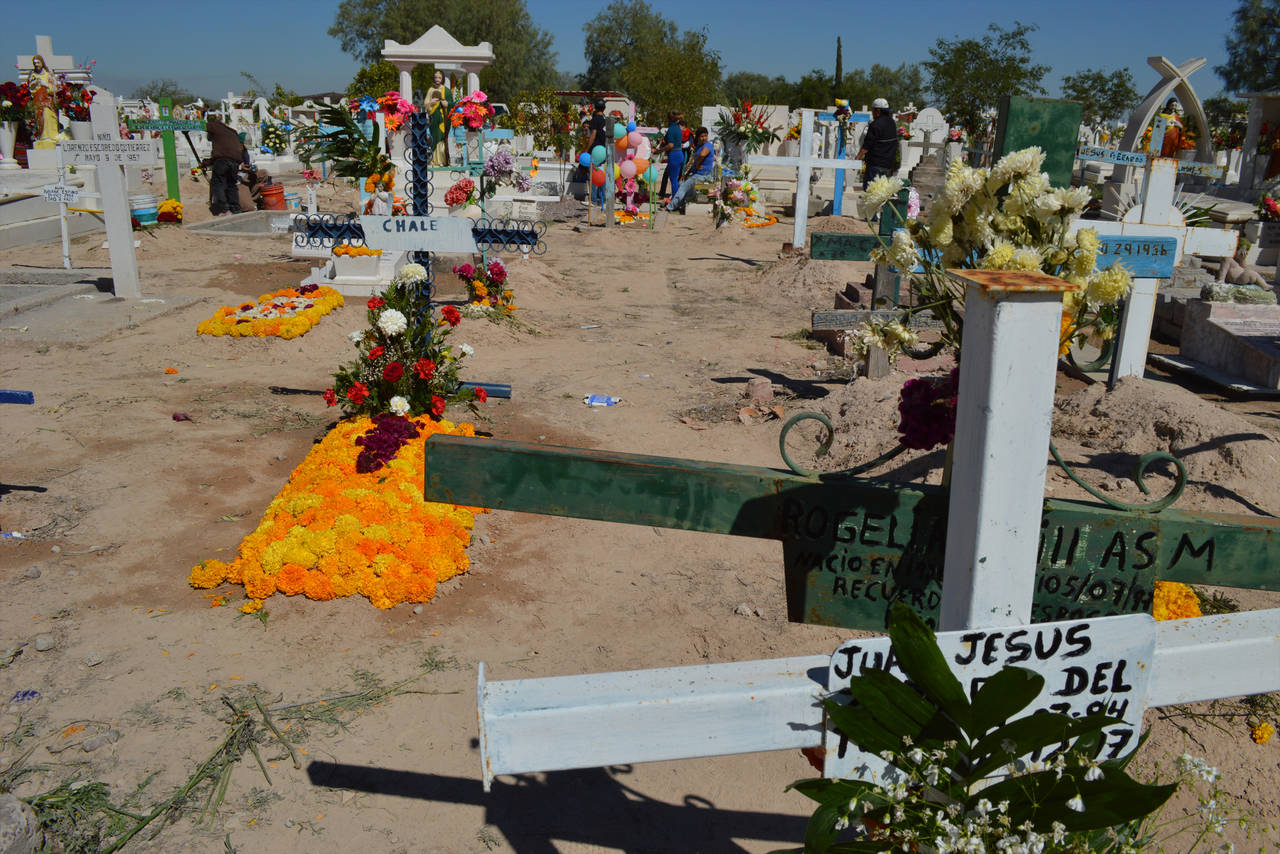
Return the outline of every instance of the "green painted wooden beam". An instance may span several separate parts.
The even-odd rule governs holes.
[[[467,505],[782,540],[789,615],[793,621],[859,628],[880,628],[890,602],[904,599],[931,619],[940,603],[948,499],[942,488],[849,478],[808,478],[768,468],[506,441],[436,435],[426,441],[426,499]],[[1159,514],[1119,511],[1092,502],[1045,500],[1032,619],[1043,621],[1149,611],[1156,579],[1280,591],[1280,523],[1265,518],[1165,511]]]

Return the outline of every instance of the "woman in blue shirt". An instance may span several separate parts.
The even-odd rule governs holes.
[[[659,198],[666,198],[668,183],[673,191],[678,186],[684,163],[684,153],[682,147],[683,126],[684,122],[682,112],[672,109],[668,114],[669,125],[661,145],[657,151],[667,154],[667,160],[660,187]]]

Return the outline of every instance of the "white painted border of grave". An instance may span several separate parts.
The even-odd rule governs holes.
[[[830,654],[802,657],[571,676],[487,682],[482,663],[478,683],[483,781],[486,792],[495,776],[822,746],[823,735],[822,699],[826,694]],[[1146,704],[1153,707],[1280,690],[1280,613],[1280,609],[1238,613],[1157,623]]]

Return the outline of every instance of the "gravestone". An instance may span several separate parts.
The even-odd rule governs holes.
[[[920,111],[909,125],[910,135],[899,172],[900,176],[906,178],[919,163],[933,155],[941,153],[947,140],[949,126],[940,111],[932,107],[927,107]]]
[[[1187,303],[1180,350],[1180,355],[1206,365],[1227,375],[1241,378],[1251,385],[1270,390],[1280,389],[1280,306],[1192,300]]]
[[[1076,102],[1052,99],[1006,96],[1002,99],[997,121],[995,151],[996,158],[1032,146],[1039,146],[1046,154],[1043,169],[1048,175],[1053,186],[1070,187],[1078,141],[1077,134],[1081,119],[1081,106]]]

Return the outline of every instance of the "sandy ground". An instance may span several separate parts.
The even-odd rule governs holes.
[[[206,558],[229,558],[296,465],[334,421],[318,394],[351,351],[344,335],[364,324],[362,301],[352,300],[299,340],[233,340],[195,336],[195,326],[218,306],[301,281],[309,264],[291,259],[285,238],[213,238],[170,227],[142,235],[138,256],[147,306],[74,299],[4,318],[0,330],[0,387],[35,390],[35,407],[5,406],[0,464],[0,529],[33,535],[0,543],[0,647],[28,644],[0,673],[0,701],[34,690],[39,698],[9,702],[0,721],[0,769],[20,759],[36,769],[16,787],[25,796],[74,777],[104,781],[119,800],[143,785],[143,807],[167,797],[227,733],[226,697],[290,703],[389,685],[427,670],[411,687],[345,724],[295,731],[300,769],[273,742],[262,746],[271,786],[250,756],[238,765],[216,818],[202,823],[191,809],[131,842],[129,851],[163,851],[284,850],[421,852],[764,851],[800,843],[810,802],[783,787],[812,771],[798,751],[501,778],[490,795],[481,792],[475,710],[476,666],[497,680],[831,652],[849,631],[787,623],[778,542],[499,512],[478,518],[470,573],[448,583],[428,606],[378,611],[361,599],[323,603],[274,597],[259,620],[187,586],[189,567]],[[853,465],[892,447],[897,389],[908,375],[845,384],[849,367],[797,335],[845,282],[862,282],[870,265],[778,258],[791,226],[714,231],[708,218],[676,216],[655,230],[555,224],[545,257],[510,263],[526,331],[467,320],[454,338],[476,347],[468,378],[512,383],[514,399],[489,403],[487,430],[502,438],[778,467],[778,420],[737,418],[747,379],[769,377],[785,414],[822,408],[842,426],[832,464]],[[1192,473],[1186,509],[1270,515],[1280,510],[1276,407],[1252,402],[1222,407],[1160,378],[1125,385],[1111,396],[1061,376],[1054,436],[1066,455],[1123,496],[1124,455],[1164,447],[1184,456]],[[1253,813],[1261,823],[1252,840],[1230,831],[1243,852],[1278,837],[1280,747],[1253,745],[1241,720],[1217,718],[1207,704],[1194,719],[1165,710],[1148,712],[1153,734],[1135,766],[1147,774],[1186,750],[1222,768],[1231,811]],[[879,474],[894,480],[937,480],[942,460],[937,452],[900,458]],[[0,265],[59,266],[56,245],[0,253]],[[100,237],[75,243],[77,266],[108,266]],[[1242,608],[1280,607],[1277,595],[1233,591]],[[1053,496],[1080,497],[1079,489],[1054,471],[1046,486]],[[622,397],[618,408],[587,408],[581,399],[592,392]],[[120,738],[87,751],[83,739],[110,730]],[[461,297],[460,284],[442,278],[440,297]],[[189,222],[208,217],[192,202]]]

